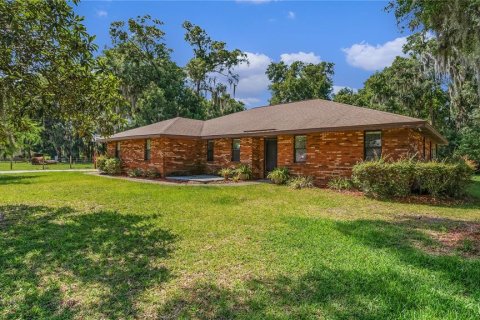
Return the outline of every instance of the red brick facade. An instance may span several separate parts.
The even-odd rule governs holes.
[[[241,137],[240,162],[232,162],[232,138],[226,138],[214,139],[214,157],[212,162],[207,162],[207,140],[196,138],[196,139],[162,137],[151,139],[151,160],[144,160],[145,140],[126,140],[120,141],[120,156],[125,169],[139,167],[144,169],[154,167],[164,176],[176,174],[213,173],[224,167],[232,167],[242,163],[251,166],[255,178],[263,178],[265,174],[264,169],[264,137]],[[364,158],[364,131],[337,131],[333,132],[322,132],[305,134],[307,138],[306,161],[301,163],[294,163],[294,135],[277,135],[277,167],[288,167],[293,175],[308,175],[314,177],[316,184],[323,185],[332,177],[343,176],[350,176],[353,165],[360,161]],[[425,141],[425,159],[431,159],[431,149],[435,151],[435,144],[421,133],[412,129],[400,128],[382,130],[382,156],[391,159],[414,156],[422,159]],[[107,150],[110,156],[115,156],[115,147],[117,142],[109,142]]]

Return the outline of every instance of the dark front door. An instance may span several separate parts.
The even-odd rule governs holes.
[[[265,175],[272,170],[277,167],[277,139],[275,138],[267,138],[269,139],[265,139]]]

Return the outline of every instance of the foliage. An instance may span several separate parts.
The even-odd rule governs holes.
[[[106,80],[97,70],[93,53],[97,48],[93,43],[94,37],[88,34],[82,20],[65,1],[8,1],[0,4],[0,70],[0,127],[11,126],[20,128],[25,119],[39,123],[52,118],[74,122],[75,129],[80,136],[92,135],[93,130],[107,130],[117,119],[117,114],[109,109],[119,101],[110,95],[115,88],[110,81],[105,85],[102,94],[97,91]],[[0,141],[7,141],[0,133]]]
[[[0,157],[8,157],[13,158],[13,156],[21,150],[30,150],[32,146],[39,142],[41,133],[43,129],[38,124],[27,117],[24,117],[16,121],[16,125],[14,126],[12,121],[7,121],[0,123]]]
[[[223,168],[219,170],[218,174],[224,178],[226,180],[227,180],[233,176],[234,170],[230,168]]]
[[[216,76],[224,76],[229,84],[235,86],[238,82],[238,75],[233,69],[241,63],[246,63],[247,61],[245,53],[238,49],[230,51],[226,49],[226,43],[221,41],[214,40],[207,34],[205,30],[189,21],[185,21],[182,26],[185,30],[185,40],[192,46],[194,55],[192,59],[187,63],[186,70],[190,78],[193,82],[195,91],[198,95],[203,91],[214,93],[216,89],[217,80]]]
[[[252,177],[252,170],[250,166],[246,164],[240,164],[234,169],[233,173],[234,177],[238,178],[238,180],[250,180]]]
[[[122,94],[129,101],[129,108],[125,111],[132,120],[131,126],[141,126],[179,116],[198,119],[204,118],[202,100],[196,96],[185,84],[186,76],[182,69],[171,59],[170,54],[171,50],[166,46],[164,38],[165,34],[162,29],[163,22],[146,15],[135,19],[131,18],[127,22],[121,21],[116,21],[111,24],[110,31],[113,47],[106,50],[101,58],[107,69],[118,77]]]
[[[103,155],[96,157],[96,167],[101,171],[103,171],[105,167],[105,164],[108,158],[107,156]]]
[[[350,190],[354,188],[354,185],[352,180],[345,177],[337,177],[328,181],[327,186],[331,189],[340,191],[343,190]]]
[[[103,156],[97,158],[97,167],[100,172],[104,174],[111,175],[117,175],[121,174],[122,170],[121,169],[121,161],[117,158],[111,158]]]
[[[314,177],[308,176],[298,176],[291,178],[288,182],[288,186],[293,189],[297,189],[312,188],[314,187],[313,178]]]
[[[206,111],[206,118],[212,118],[244,110],[244,104],[236,100],[228,93],[226,84],[233,88],[233,95],[235,95],[235,90],[239,80],[234,68],[243,63],[248,63],[247,57],[245,53],[238,49],[228,50],[225,42],[212,39],[205,30],[189,21],[185,21],[182,26],[185,30],[185,39],[193,50],[193,56],[187,64],[185,68],[189,78],[193,83],[193,89],[197,96],[201,96],[206,98],[210,97]]]
[[[330,99],[330,95],[333,87],[333,63],[323,62],[317,64],[305,63],[298,61],[293,62],[290,66],[282,61],[278,63],[271,63],[268,67],[266,73],[271,83],[269,86],[272,96],[270,100],[270,104],[277,104],[304,100],[316,98],[326,99]]]
[[[362,100],[363,96],[359,94],[352,89],[347,87],[340,89],[335,95],[334,93],[333,100],[336,102],[343,103],[351,105],[360,106],[366,106],[369,104],[363,101]]]
[[[433,74],[431,69],[425,70],[421,62],[415,57],[397,57],[393,62],[391,66],[384,68],[381,72],[377,72],[367,79],[364,84],[364,88],[355,93],[350,89],[346,88],[339,91],[334,97],[334,101],[363,106],[379,110],[396,113],[418,118],[429,119],[431,123],[440,128],[445,127],[445,120],[448,115],[448,97],[441,87],[441,83]]]
[[[284,167],[274,168],[271,172],[268,173],[267,178],[271,180],[273,183],[281,185],[281,184],[285,184],[289,181],[290,176],[288,168]]]
[[[368,195],[384,197],[400,197],[409,195],[414,181],[415,163],[410,160],[403,160],[395,162],[387,162],[382,159],[374,161],[365,161],[357,164],[353,167],[352,176],[354,183],[363,191]]]
[[[130,169],[127,171],[127,175],[130,177],[141,177],[145,176],[145,173],[143,169],[139,168],[132,168],[134,169]]]
[[[398,0],[391,1],[387,9],[393,10],[399,24],[403,27],[408,27],[412,32],[417,32],[424,37],[433,37],[437,43],[431,55],[435,60],[438,71],[448,75],[452,78],[453,84],[454,96],[458,94],[457,90],[461,90],[461,85],[464,81],[466,73],[470,71],[474,74],[478,83],[480,79],[480,26],[478,1],[428,1]]]
[[[431,161],[429,162],[419,162],[411,160],[402,160],[394,162],[387,162],[381,159],[376,161],[368,161],[359,163],[354,166],[352,175],[355,185],[357,186],[368,195],[372,196],[387,197],[403,197],[416,192],[422,192],[427,193],[435,197],[439,196],[460,197],[465,193],[471,178],[473,171],[464,161],[456,161],[451,163]]]
[[[476,169],[479,170],[480,168],[480,126],[474,126],[472,127],[466,127],[461,130],[457,149],[455,150],[455,154],[461,156],[465,156],[476,163]]]
[[[161,177],[161,175],[159,171],[155,168],[149,168],[144,171],[144,176],[149,179],[156,179]]]
[[[470,184],[473,171],[464,161],[457,161],[453,163],[437,162],[416,163],[415,172],[416,186],[422,191],[430,194],[435,197],[441,196],[460,197],[465,195],[468,185]]]

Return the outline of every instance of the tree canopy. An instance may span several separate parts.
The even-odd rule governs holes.
[[[269,86],[272,96],[270,100],[270,104],[275,104],[298,101],[316,98],[329,99],[333,89],[333,82],[332,78],[334,73],[334,63],[323,62],[316,64],[306,63],[299,61],[295,61],[289,66],[282,61],[277,63],[271,63],[268,67],[266,73],[271,83]]]

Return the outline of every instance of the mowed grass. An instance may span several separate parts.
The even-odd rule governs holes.
[[[69,163],[61,163],[45,165],[46,166],[38,165],[33,165],[28,162],[14,162],[12,170],[44,170],[42,169],[59,170],[70,169]],[[93,163],[72,163],[72,169],[93,169]],[[10,162],[6,161],[0,161],[0,171],[11,171],[11,166]]]
[[[477,239],[480,221],[480,178],[476,178],[470,192],[472,199],[467,203],[455,205],[423,205],[374,200],[320,189],[296,190],[267,184],[236,187],[218,186],[165,186],[132,182],[78,173],[31,173],[0,176],[0,319],[231,319],[480,319],[480,263]]]

